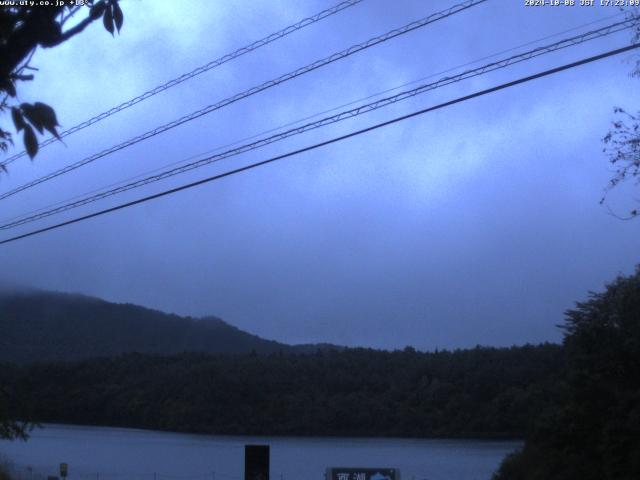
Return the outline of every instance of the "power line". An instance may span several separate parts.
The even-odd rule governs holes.
[[[640,47],[640,42],[634,44],[580,60],[572,63],[557,67],[477,92],[446,102],[398,117],[337,137],[242,167],[187,184],[138,199],[50,226],[36,230],[0,241],[0,245],[12,242],[103,215],[169,195],[246,171],[313,150],[357,136],[421,115],[498,91],[541,78],[629,51]]]
[[[205,158],[105,191],[31,215],[27,215],[0,225],[0,230],[7,230],[98,201],[102,199],[153,183],[179,174],[277,142],[296,135],[373,111],[438,88],[491,72],[547,54],[635,27],[638,19],[632,18],[537,48],[473,69],[406,91],[303,125]]]
[[[400,89],[459,69],[468,66],[532,45],[536,44],[542,41],[584,28],[595,24],[604,22],[625,15],[625,12],[621,12],[593,21],[589,22],[506,49],[429,75],[402,84],[331,108],[257,133],[188,157],[138,174],[127,178],[57,202],[0,221],[6,223],[54,208],[84,197],[84,196],[100,192],[108,188],[115,187],[165,169],[183,164],[190,161],[262,136],[274,132],[281,130],[338,110]]]
[[[107,188],[116,186],[155,172],[187,162],[191,160],[259,137],[303,122],[376,97],[383,95],[437,76],[446,74],[477,63],[538,43],[542,41],[584,28],[599,23],[601,23],[627,14],[623,11],[612,15],[589,22],[549,35],[537,39],[461,64],[419,78],[351,101],[275,127],[241,138],[206,151],[195,154],[183,159],[160,166],[155,168],[92,190],[81,195],[77,195],[55,203],[29,211],[24,214],[12,217],[2,221],[9,221],[48,209],[54,206],[61,205],[72,200],[78,199],[85,195],[98,192]]]
[[[130,107],[196,76],[206,72],[239,57],[271,43],[317,22],[358,4],[364,0],[346,0],[334,6],[269,35],[250,44],[209,62],[193,70],[145,92],[64,131],[58,135],[62,138],[68,136]],[[26,155],[26,150],[12,156],[0,163],[1,166],[5,166]],[[40,149],[55,142],[56,138],[52,137],[38,144]]]
[[[94,193],[100,192],[105,189],[117,186],[168,168],[182,164],[189,161],[262,136],[341,109],[400,89],[438,76],[443,75],[497,56],[524,48],[561,35],[579,30],[592,25],[605,22],[614,18],[625,16],[625,12],[621,12],[582,24],[508,48],[446,69],[360,98],[351,101],[286,123],[233,141],[182,159],[140,173],[122,180],[114,182],[48,205],[34,209],[22,214],[5,219],[0,222],[8,222],[53,208]]]
[[[293,71],[216,103],[208,106],[114,146],[23,185],[0,195],[0,200],[5,199],[18,193],[81,167],[99,159],[195,119],[236,102],[334,62],[350,56],[356,53],[451,16],[487,1],[488,0],[469,0],[400,27],[334,54]]]

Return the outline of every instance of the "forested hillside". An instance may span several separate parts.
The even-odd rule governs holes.
[[[23,363],[37,361],[76,360],[86,358],[118,355],[123,353],[136,352],[155,354],[173,354],[188,351],[215,353],[246,353],[254,351],[261,354],[279,352],[314,351],[322,345],[291,346],[263,339],[240,330],[215,317],[197,319],[168,314],[134,305],[112,303],[86,296],[34,291],[24,292],[0,292],[0,361]]]
[[[522,437],[536,414],[556,402],[563,352],[559,346],[547,344],[504,349],[480,348],[451,352],[419,353],[410,348],[394,352],[357,349],[326,351],[305,355],[225,355],[185,354],[168,357],[135,354],[70,363],[36,364],[22,366],[4,365],[0,368],[0,382],[12,390],[13,415],[39,421],[121,426],[222,434],[413,436]]]

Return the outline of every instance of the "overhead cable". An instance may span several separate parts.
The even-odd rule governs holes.
[[[381,96],[386,94],[460,69],[529,46],[572,32],[625,15],[624,11],[589,22],[546,36],[464,63],[422,77],[342,104],[286,123],[216,147],[203,152],[144,171],[128,178],[111,183],[74,196],[0,221],[0,225],[18,219],[53,208],[110,188],[123,185],[132,181],[169,168],[187,163],[191,161],[228,148],[301,123],[364,101]]]
[[[346,49],[288,73],[196,111],[130,139],[126,141],[83,159],[44,176],[13,189],[0,195],[0,201],[25,190],[77,169],[106,156],[121,150],[217,110],[243,99],[337,61],[348,57],[356,53],[446,18],[485,2],[489,0],[468,0],[449,8],[380,35]]]
[[[446,102],[420,110],[340,136],[258,162],[254,163],[203,179],[128,202],[56,224],[16,236],[0,241],[0,245],[9,243],[73,224],[120,210],[189,189],[275,162],[283,159],[291,157],[357,136],[421,115],[498,91],[574,68],[633,50],[640,47],[640,43],[635,43],[628,46],[613,50],[554,68],[483,90]]]
[[[550,44],[543,46],[454,75],[394,95],[299,126],[256,141],[173,168],[108,190],[31,215],[24,216],[16,220],[0,224],[0,230],[7,230],[85,205],[192,170],[268,145],[305,132],[361,115],[448,85],[491,72],[569,47],[635,27],[639,23],[637,18],[623,21]]]
[[[113,115],[190,79],[273,42],[326,18],[338,13],[365,0],[347,0],[300,21],[230,53],[209,62],[175,78],[166,82],[114,107],[59,133],[59,137],[63,138],[92,125]],[[1,162],[0,167],[5,166],[26,155],[26,151],[22,151]],[[37,146],[41,149],[57,141],[54,136],[42,142]]]

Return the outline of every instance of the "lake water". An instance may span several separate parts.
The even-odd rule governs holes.
[[[400,469],[402,480],[488,480],[506,454],[519,447],[520,442],[512,441],[384,439],[356,438],[293,438],[216,436],[170,433],[131,429],[54,425],[45,425],[43,429],[35,430],[27,443],[0,441],[0,454],[12,462],[23,480],[35,480],[43,475],[58,474],[59,463],[66,462],[69,466],[69,480],[243,480],[244,470],[244,444],[268,444],[271,448],[271,480],[322,480],[326,467],[388,467]]]

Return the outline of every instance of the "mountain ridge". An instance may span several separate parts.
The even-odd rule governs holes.
[[[25,289],[0,291],[0,361],[20,363],[79,360],[96,357],[106,357],[135,352],[151,354],[173,354],[185,352],[195,352],[229,354],[254,353],[261,354],[286,353],[310,353],[320,349],[343,348],[327,344],[314,344],[292,345],[266,339],[242,330],[213,315],[197,318],[169,313],[129,303],[117,303],[82,294]]]

